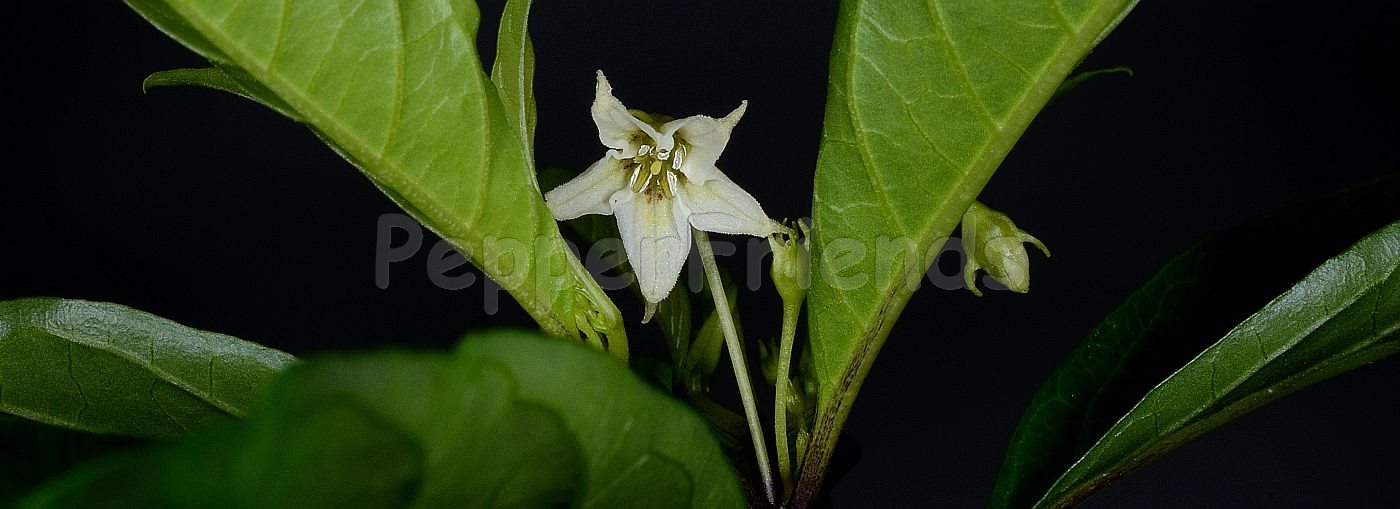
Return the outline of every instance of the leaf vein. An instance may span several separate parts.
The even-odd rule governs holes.
[[[81,405],[74,417],[74,421],[81,421],[83,413],[85,412],[89,405],[84,389],[75,374],[74,369],[73,353],[72,352],[74,343],[66,342],[67,374],[77,390]]]
[[[285,39],[287,26],[290,15],[291,5],[296,0],[284,0],[279,15],[277,31],[274,40],[274,44],[266,66],[267,69],[272,69],[276,64],[277,59],[281,53],[281,49]]]
[[[173,417],[160,402],[155,393],[155,392],[160,380],[153,380],[148,391],[148,396],[150,400],[163,416],[183,432],[187,434],[190,430],[182,423]]]
[[[884,188],[881,179],[875,171],[875,164],[866,148],[870,146],[866,136],[867,130],[856,113],[857,105],[853,99],[854,83],[848,81],[846,84],[847,88],[845,95],[847,108],[853,126],[852,133],[861,149],[856,150],[862,161],[862,166],[881,208],[885,211],[886,221],[893,227],[902,232],[906,231],[905,226],[899,223],[899,217]],[[869,61],[862,56],[858,55],[862,60]]]
[[[1043,0],[1044,3],[1055,18],[1057,23],[1062,30],[1069,34],[1071,38],[1077,37],[1078,31],[1069,20],[1065,14],[1060,4],[1057,0]]]
[[[379,153],[388,154],[398,136],[405,100],[405,67],[404,56],[408,47],[405,37],[406,28],[403,14],[400,8],[396,7],[389,10],[395,18],[394,28],[399,44],[398,51],[392,51],[395,63],[395,73],[391,114],[387,124],[387,135]]]
[[[954,46],[951,36],[944,25],[944,17],[939,3],[935,0],[925,0],[928,8],[928,12],[932,18],[932,25],[936,32],[934,40],[938,41],[944,52],[946,57],[954,68],[952,73],[958,80],[969,100],[978,114],[979,120],[989,129],[995,132],[999,132],[1001,128],[1000,124],[994,121],[987,106],[982,98],[976,94],[976,89],[970,81],[969,70]]]

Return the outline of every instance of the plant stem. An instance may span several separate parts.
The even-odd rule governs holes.
[[[772,474],[761,426],[744,355],[730,311],[722,280],[714,259],[713,250],[706,233],[696,228],[693,233],[701,258],[726,342],[753,444],[756,460],[766,496],[770,504],[775,503]]]
[[[779,471],[785,494],[792,491],[792,468],[788,442],[787,419],[790,382],[791,360],[794,345],[797,323],[802,305],[801,301],[793,303],[784,301],[783,310],[782,335],[780,341],[780,346],[778,370],[775,384],[776,388],[775,403],[775,444],[779,467]]]

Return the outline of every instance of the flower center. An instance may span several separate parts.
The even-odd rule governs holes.
[[[673,149],[656,148],[648,144],[641,145],[636,156],[623,161],[623,166],[629,173],[628,187],[635,193],[641,193],[650,200],[674,198],[675,189],[685,177],[680,171],[687,151],[686,144],[677,139]]]

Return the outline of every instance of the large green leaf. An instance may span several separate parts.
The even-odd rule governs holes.
[[[387,353],[329,358],[297,366],[273,385],[248,421],[206,433],[181,445],[82,469],[30,497],[31,507],[82,507],[94,500],[128,506],[187,507],[542,507],[743,507],[744,500],[737,477],[727,464],[707,426],[690,409],[640,381],[628,369],[599,352],[521,332],[506,331],[469,336],[455,354]]]
[[[1048,490],[1034,507],[1070,507],[1133,469],[1230,420],[1299,389],[1357,367],[1400,352],[1400,254],[1400,222],[1396,222],[1361,240],[1347,251],[1323,264],[1292,288],[1255,313],[1153,389],[1111,427]]]
[[[226,417],[246,415],[263,383],[295,360],[291,355],[228,336],[193,329],[146,313],[113,304],[49,298],[32,298],[0,302],[0,411],[52,425],[92,432],[148,437],[169,437],[184,434]]]
[[[300,405],[294,412],[295,425],[288,425],[289,414],[256,417],[245,423],[212,428],[177,446],[167,445],[136,453],[107,458],[80,467],[28,495],[17,507],[194,507],[224,508],[253,507],[407,507],[411,502],[423,471],[424,453],[412,438],[354,400],[324,400],[307,402],[287,402],[287,406]]]
[[[941,244],[1032,119],[1079,60],[1130,10],[1134,0],[1052,0],[1044,2],[988,2],[980,0],[843,0],[831,60],[831,76],[814,192],[814,263],[810,301],[811,344],[820,387],[820,410],[810,450],[804,457],[798,502],[811,501],[842,425],[864,377],[896,318]]]
[[[618,312],[566,246],[537,188],[530,149],[534,121],[532,89],[533,59],[524,25],[529,1],[511,1],[502,24],[493,84],[484,71],[475,46],[480,15],[473,1],[330,0],[304,3],[287,0],[127,0],[128,4],[161,30],[212,61],[214,70],[158,74],[147,85],[190,83],[231,91],[267,105],[308,126],[410,214],[449,242],[513,295],[547,332],[556,335],[585,335],[625,358],[625,337]]]
[[[129,437],[87,433],[47,425],[0,413],[0,451],[4,451],[4,456],[0,463],[0,507],[10,507],[19,498],[51,478],[61,475],[75,466],[92,459],[132,449],[148,441]]]
[[[689,408],[636,378],[632,372],[586,350],[536,341],[511,344],[503,333],[467,341],[458,355],[473,365],[509,365],[523,396],[562,413],[581,444],[589,467],[586,507],[737,507],[745,504],[737,479],[719,449],[708,425]]]
[[[989,506],[993,508],[1029,507],[1034,504],[1060,475],[1156,385],[1323,262],[1367,234],[1395,220],[1394,203],[1400,199],[1400,175],[1393,175],[1340,193],[1304,202],[1263,216],[1210,237],[1172,260],[1098,325],[1037,391],[1012,437]],[[1307,241],[1291,243],[1287,249],[1278,249],[1278,239],[1294,238],[1299,231],[1308,232]]]

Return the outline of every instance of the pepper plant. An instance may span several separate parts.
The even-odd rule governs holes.
[[[181,325],[119,304],[41,297],[0,302],[0,408],[7,426],[127,438],[123,452],[85,463],[24,493],[23,507],[124,506],[812,507],[820,501],[843,428],[892,328],[949,239],[961,239],[965,288],[980,296],[979,284],[1029,292],[1031,266],[1045,263],[1055,239],[1042,241],[978,195],[1043,106],[1099,71],[1075,67],[1134,8],[1134,0],[1057,0],[1045,2],[843,0],[836,27],[819,152],[799,191],[813,195],[811,211],[766,208],[719,169],[745,167],[723,155],[730,138],[743,136],[744,97],[727,115],[628,109],[613,91],[644,88],[646,73],[617,72],[605,61],[592,81],[591,115],[603,156],[575,171],[541,168],[536,158],[536,125],[573,112],[537,111],[533,84],[550,70],[536,68],[528,22],[531,1],[507,1],[498,27],[484,26],[472,0],[125,0],[149,24],[208,61],[206,67],[155,72],[143,86],[198,85],[242,96],[306,127],[420,224],[437,234],[511,295],[539,329],[469,332],[451,353],[393,350],[302,359],[250,342]],[[1038,391],[1012,437],[989,507],[1071,507],[1123,475],[1202,434],[1286,394],[1400,351],[1400,218],[1388,207],[1400,193],[1395,178],[1301,204],[1204,241],[1173,260],[1093,331]],[[1234,239],[1276,231],[1326,210],[1350,246],[1329,258],[1170,370],[1146,382],[1125,370],[1191,330],[1192,302],[1207,291]],[[770,277],[782,303],[779,330],[746,330],[732,279],[716,261],[710,233],[765,238],[773,253]],[[633,292],[606,292],[574,247],[618,238]],[[602,36],[638,37],[639,53],[617,59],[664,64],[685,48],[653,44],[644,28],[624,25]],[[487,66],[476,46],[481,29],[495,34],[495,56]],[[680,277],[693,249],[704,274],[695,282]],[[614,299],[636,298],[642,311],[629,315]],[[660,360],[636,353],[662,344]]]

